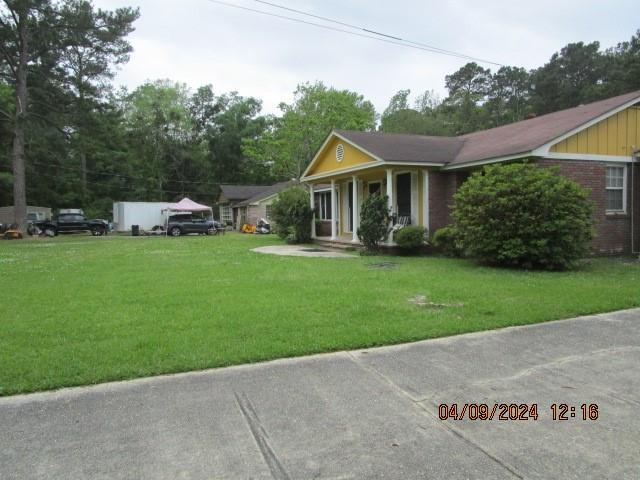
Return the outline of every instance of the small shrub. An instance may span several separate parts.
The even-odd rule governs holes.
[[[271,215],[276,227],[276,231],[280,237],[290,243],[303,243],[308,242],[311,238],[311,223],[313,216],[313,210],[309,204],[309,194],[307,190],[299,186],[293,186],[280,192],[272,204],[271,209]]]
[[[357,230],[357,234],[368,253],[376,253],[379,249],[379,244],[388,238],[389,228],[390,216],[387,204],[388,200],[388,196],[375,194],[368,197],[364,200],[361,206],[360,225]]]
[[[485,167],[482,172],[476,172],[461,186],[455,196],[453,215],[459,239],[465,250],[481,261],[498,265],[525,268],[538,268],[557,270],[568,268],[587,253],[588,244],[593,235],[592,222],[593,206],[588,197],[588,192],[576,183],[568,178],[558,174],[559,170],[540,168],[532,164],[519,163],[508,165],[493,165]]]
[[[417,252],[425,243],[425,235],[426,231],[423,227],[415,225],[409,225],[399,230],[395,236],[395,241],[400,249],[404,250],[406,252]]]
[[[435,231],[430,240],[434,247],[440,252],[445,255],[455,257],[461,257],[463,254],[463,249],[459,239],[459,234],[454,226],[450,225],[450,226],[443,227]]]

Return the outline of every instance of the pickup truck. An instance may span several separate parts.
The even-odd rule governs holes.
[[[40,230],[43,233],[47,235],[58,235],[59,233],[88,232],[95,236],[105,235],[108,231],[108,224],[105,220],[91,219],[87,219],[84,215],[76,213],[61,213],[49,220],[45,220],[33,222],[33,226]]]

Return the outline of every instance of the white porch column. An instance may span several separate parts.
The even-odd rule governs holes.
[[[428,232],[430,235],[430,228],[429,224],[430,220],[430,216],[429,189],[429,170],[422,170],[423,190],[423,219],[422,217],[423,226]]]
[[[359,216],[358,181],[358,177],[353,175],[352,180],[352,206],[352,243],[357,243],[358,241],[357,231],[359,224]]]
[[[337,240],[337,201],[336,188],[336,184],[334,178],[331,181],[331,240]]]
[[[393,176],[392,169],[386,169],[386,193],[388,197],[388,207],[392,215],[395,207],[394,204],[393,181]]]
[[[395,207],[394,196],[394,188],[393,181],[394,179],[392,169],[386,169],[386,193],[388,197],[388,206],[390,214],[394,214]],[[392,235],[394,234],[390,233],[387,239],[387,245],[393,245],[394,241]],[[393,225],[393,219],[390,222],[390,229]]]
[[[310,201],[310,205],[311,209],[315,209],[314,188],[313,184],[310,183],[309,185]],[[316,217],[315,212],[314,212],[311,223],[311,238],[314,239],[316,238],[316,221],[315,223]]]

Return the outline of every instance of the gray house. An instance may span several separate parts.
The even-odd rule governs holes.
[[[221,192],[218,200],[219,208],[220,221],[227,224],[233,225],[234,229],[240,229],[244,223],[256,224],[261,217],[271,222],[271,205],[278,193],[288,187],[298,183],[294,181],[278,182],[272,185],[220,185]]]

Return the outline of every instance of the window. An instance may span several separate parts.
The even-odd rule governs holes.
[[[398,174],[396,178],[396,189],[397,211],[398,216],[404,216],[411,217],[411,173],[406,173],[404,174]]]
[[[268,204],[265,206],[265,210],[266,220],[271,221],[272,204]]]
[[[620,212],[624,213],[626,210],[626,166],[607,166],[605,179],[606,185],[606,212]]]
[[[315,195],[315,200],[316,218],[320,220],[331,220],[331,192],[317,192]]]
[[[221,222],[224,224],[228,224],[232,223],[232,214],[231,207],[228,205],[224,205],[220,206],[220,214]]]

